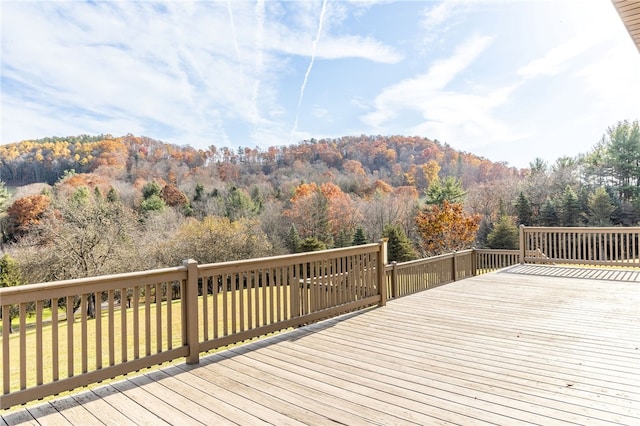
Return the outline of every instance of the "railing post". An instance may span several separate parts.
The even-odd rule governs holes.
[[[452,277],[453,281],[456,281],[457,279],[457,259],[456,252],[455,250],[451,253],[453,254],[452,263]]]
[[[525,248],[524,231],[525,225],[521,224],[519,227],[519,239],[520,259],[520,264],[524,264],[525,262]]]
[[[472,276],[476,276],[477,274],[477,252],[475,247],[472,248],[471,267],[471,274]]]
[[[379,307],[382,307],[386,305],[387,295],[386,274],[385,271],[385,266],[387,263],[387,243],[388,239],[384,238],[379,241],[380,246],[377,258],[377,285],[379,290],[380,298]]]
[[[398,293],[397,288],[398,284],[397,280],[398,278],[397,267],[397,263],[398,262],[394,261],[390,264],[392,265],[391,284],[391,297],[395,299],[396,298],[398,297]]]
[[[199,364],[199,339],[198,316],[198,276],[197,261],[191,259],[182,261],[187,270],[186,295],[183,307],[184,311],[183,316],[183,320],[186,324],[187,336],[187,344],[189,348],[189,353],[185,360],[187,364]]]

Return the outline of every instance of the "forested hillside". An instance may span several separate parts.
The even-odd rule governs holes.
[[[366,136],[304,141],[294,145],[265,149],[215,147],[203,150],[163,143],[146,137],[99,135],[24,141],[0,146],[0,204],[3,264],[15,264],[20,273],[11,282],[35,282],[178,265],[185,257],[210,262],[344,246],[374,241],[383,236],[390,238],[390,260],[404,260],[463,248],[471,245],[510,248],[516,244],[517,225],[575,226],[634,225],[640,221],[640,131],[637,121],[619,123],[607,130],[600,142],[578,158],[561,157],[553,165],[533,158],[529,168],[521,171],[425,138],[398,136]],[[10,197],[5,184],[16,190]]]
[[[447,145],[424,138],[396,136],[387,137],[376,136],[345,137],[338,139],[304,141],[298,144],[283,147],[230,149],[213,145],[207,150],[197,150],[190,147],[167,144],[149,138],[132,136],[114,137],[110,135],[83,136],[61,138],[55,137],[9,144],[0,146],[0,179],[9,185],[19,186],[37,182],[55,183],[68,170],[72,169],[79,173],[97,172],[128,181],[153,178],[166,179],[170,174],[182,182],[208,168],[226,182],[236,182],[240,175],[247,173],[263,175],[268,179],[273,175],[288,174],[301,165],[311,165],[318,170],[330,170],[336,174],[357,174],[383,180],[392,186],[411,185],[425,187],[434,173],[461,178],[464,185],[513,176],[517,170],[468,153],[460,152]]]

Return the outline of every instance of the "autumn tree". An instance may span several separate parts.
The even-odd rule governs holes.
[[[112,202],[88,191],[83,187],[79,187],[70,198],[58,200],[38,227],[38,246],[42,248],[41,261],[46,267],[46,274],[39,281],[57,280],[79,278],[129,271],[130,265],[135,265],[133,261],[136,251],[133,244],[133,233],[137,218],[119,202]]]
[[[338,186],[330,182],[320,184],[320,190],[327,200],[327,212],[331,234],[335,240],[342,230],[349,234],[353,233],[358,225],[362,220],[362,216],[356,205],[350,196],[342,191]]]
[[[136,216],[117,202],[111,202],[81,186],[68,198],[58,199],[46,213],[33,234],[28,237],[25,244],[16,249],[25,278],[32,283],[89,277],[137,270],[143,263],[134,242],[134,228],[138,222]],[[91,317],[95,315],[95,295],[91,294],[88,299],[87,314]],[[76,310],[80,305],[80,299],[76,298],[74,306],[66,308]]]
[[[315,237],[326,244],[332,244],[331,227],[329,220],[329,203],[325,195],[316,183],[310,184],[302,184],[296,187],[294,196],[291,199],[291,207],[285,210],[283,214],[291,219],[300,234],[301,238]]]
[[[166,184],[162,189],[159,195],[164,201],[167,206],[174,207],[183,207],[187,205],[189,201],[185,194],[174,184]]]
[[[158,243],[155,248],[155,256],[161,265],[177,265],[187,258],[192,258],[201,263],[212,263],[260,257],[272,255],[272,247],[257,221],[253,219],[241,218],[233,222],[228,218],[212,216],[208,216],[200,220],[193,218],[187,220],[180,226],[171,240]]]
[[[367,235],[376,236],[381,236],[386,226],[392,224],[396,224],[402,227],[406,235],[414,235],[413,231],[415,227],[415,217],[419,210],[418,205],[418,191],[413,187],[401,187],[394,189],[392,193],[377,192],[369,199],[358,201],[359,208],[362,219],[361,225],[364,229]]]
[[[51,203],[51,198],[46,195],[37,194],[17,199],[7,210],[8,223],[7,232],[9,238],[14,239],[25,234],[33,227],[38,225]]]
[[[419,234],[421,238],[420,247],[427,256],[435,255],[466,248],[473,242],[480,223],[480,216],[476,214],[468,214],[464,212],[462,204],[458,203],[454,203],[444,200],[441,205],[426,205],[416,217],[416,223]]]

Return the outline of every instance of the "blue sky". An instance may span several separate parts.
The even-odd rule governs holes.
[[[374,1],[255,1],[233,0],[225,1],[103,1],[2,1],[2,27],[1,85],[2,143],[49,136],[108,133],[118,136],[130,133],[204,149],[210,145],[235,147],[285,145],[305,139],[367,134],[422,136],[448,143],[453,147],[522,168],[538,156],[552,163],[559,157],[586,152],[596,144],[608,127],[620,120],[640,119],[640,56],[609,0],[537,1]]]

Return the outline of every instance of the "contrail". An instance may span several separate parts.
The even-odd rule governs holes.
[[[310,62],[306,72],[304,78],[300,91],[299,100],[295,120],[293,128],[291,132],[291,138],[293,143],[293,138],[298,124],[299,114],[304,94],[304,92],[315,58],[317,43],[320,37],[321,33],[322,27],[326,6],[326,0],[323,0],[319,21],[319,24],[315,38],[312,45],[312,53]]]
[[[232,34],[236,56],[240,67],[241,86],[244,87],[244,75],[242,63],[240,59],[240,53],[239,48],[233,16],[231,4],[231,0],[227,0],[228,11],[229,15]]]

